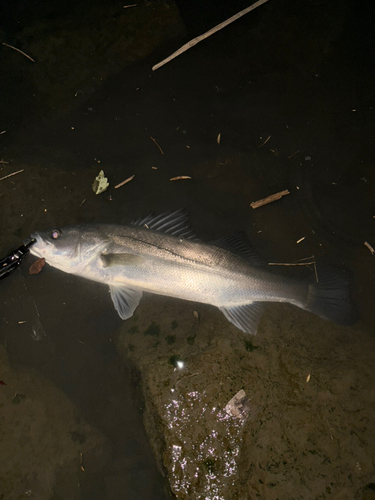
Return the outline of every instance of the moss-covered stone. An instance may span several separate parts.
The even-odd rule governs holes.
[[[166,343],[170,345],[175,343],[176,341],[176,336],[174,335],[169,335],[165,337],[165,339]]]
[[[153,336],[159,336],[160,334],[160,327],[157,323],[153,321],[149,326],[144,332],[144,335]]]

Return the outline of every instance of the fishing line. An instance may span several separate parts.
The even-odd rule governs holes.
[[[41,321],[39,311],[35,300],[32,296],[27,287],[24,277],[20,268],[18,268],[21,276],[23,285],[25,289],[27,296],[31,303],[31,308],[35,310],[37,317],[33,319],[31,328],[32,332],[30,335],[33,340],[37,341],[41,341],[46,335],[46,333]]]

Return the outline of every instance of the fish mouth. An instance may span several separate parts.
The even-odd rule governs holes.
[[[49,252],[49,247],[52,245],[48,241],[43,238],[40,234],[36,232],[37,233],[32,233],[29,240],[27,241],[33,240],[35,241],[33,245],[30,247],[30,253],[35,256],[40,257],[46,257],[46,256]]]

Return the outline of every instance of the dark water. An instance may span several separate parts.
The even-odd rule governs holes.
[[[189,210],[197,234],[208,240],[236,229],[245,230],[257,249],[269,260],[290,261],[316,254],[349,268],[354,275],[356,301],[364,324],[374,325],[373,294],[375,279],[373,257],[363,244],[366,240],[375,247],[374,92],[374,7],[344,2],[337,17],[333,8],[323,17],[321,2],[309,3],[310,17],[293,1],[276,8],[270,1],[263,16],[244,18],[153,73],[151,67],[187,40],[179,40],[112,76],[93,96],[65,117],[35,110],[32,86],[18,99],[11,87],[11,76],[6,79],[8,101],[3,100],[4,115],[1,157],[26,171],[2,185],[1,250],[5,252],[16,246],[33,230],[82,222],[127,222],[143,214],[184,207]],[[32,367],[54,382],[78,407],[84,419],[99,429],[111,442],[111,453],[101,474],[87,483],[82,498],[167,499],[166,487],[156,468],[141,422],[141,408],[130,371],[119,359],[112,340],[121,322],[112,307],[106,288],[47,268],[37,277],[27,275],[28,264],[0,285],[0,299],[5,305],[0,335],[14,366]],[[36,306],[45,334],[35,341],[29,328],[14,330],[21,310],[25,318],[36,321]],[[251,202],[287,188],[292,193],[279,202],[257,210],[250,209]],[[92,181],[102,167],[112,183],[107,193],[96,197],[91,190]],[[117,190],[112,187],[135,173],[134,181]],[[171,176],[190,175],[192,180],[170,183]],[[154,138],[164,151],[163,156],[150,137]]]

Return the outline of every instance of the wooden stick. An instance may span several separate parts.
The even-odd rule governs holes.
[[[4,180],[5,179],[20,173],[24,171],[24,169],[17,171],[7,175],[1,178],[0,177],[0,181]]]
[[[308,260],[312,260],[313,261],[315,260],[315,256],[313,254],[312,256],[300,259],[295,262],[300,262]]]
[[[33,62],[35,62],[35,60],[31,58],[31,57],[21,50],[15,47],[4,42],[2,42],[2,46],[3,45],[12,49],[20,53]]]
[[[154,138],[150,136],[151,140],[156,144],[160,151],[163,156],[164,154],[164,153],[162,149],[155,139]]]
[[[292,154],[289,156],[288,155],[288,159],[291,159],[292,158],[299,153],[299,150],[296,151]]]
[[[131,176],[115,186],[114,188],[116,189],[124,185],[134,179],[135,175],[133,175]]]
[[[190,176],[180,175],[182,176],[178,176],[176,177],[170,178],[170,181],[183,180],[187,179],[191,179],[191,177]]]
[[[370,251],[373,256],[375,253],[375,251],[373,247],[366,241],[365,240],[364,244]]]
[[[319,283],[318,275],[317,273],[316,262],[313,263],[314,267],[314,271],[317,284],[318,283]]]
[[[258,145],[258,149],[262,147],[270,140],[271,136],[270,134],[267,139],[259,146]]]
[[[154,71],[167,63],[189,49],[218,31],[230,24],[244,15],[260,6],[269,0],[259,0],[253,4],[249,7],[244,9],[231,17],[225,21],[216,26],[205,33],[189,41],[168,57],[152,67],[153,72]]]
[[[310,269],[312,269],[308,266],[313,265],[313,268],[315,276],[316,282],[319,283],[319,281],[317,271],[316,262],[314,258],[314,256],[312,256],[307,258],[301,259],[293,263],[268,263],[268,265],[291,266],[305,266]],[[304,260],[309,260],[311,261],[307,262],[300,262]],[[312,260],[310,259],[314,259],[314,260]]]
[[[265,198],[251,203],[250,206],[254,209],[258,208],[259,207],[270,203],[274,201],[278,200],[284,196],[290,194],[289,190],[283,190],[283,191],[276,193]]]
[[[308,262],[300,263],[302,262],[290,263],[268,263],[268,265],[283,266],[305,266],[314,265],[315,263],[315,261],[311,261],[313,262]]]

